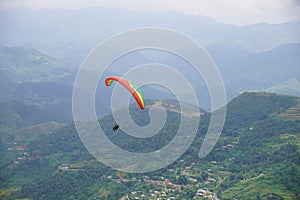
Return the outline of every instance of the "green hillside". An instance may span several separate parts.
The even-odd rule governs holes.
[[[36,82],[51,81],[55,81],[68,76],[74,73],[75,69],[74,67],[43,54],[41,52],[31,49],[20,47],[5,47],[0,45],[0,101],[3,102],[8,100],[13,99],[13,94],[17,86],[22,83],[27,82]]]
[[[227,169],[229,174],[218,188],[220,194],[224,199],[237,198],[249,199],[262,198],[271,198],[272,195],[286,199],[296,199],[295,194],[299,193],[300,184],[299,180],[300,174],[299,167],[300,161],[299,157],[300,125],[297,118],[292,118],[286,114],[293,110],[294,114],[299,113],[295,108],[299,108],[299,98],[289,96],[266,93],[244,93],[228,104],[228,113],[225,130],[220,141],[224,140],[225,144],[219,145],[215,150],[212,156],[216,159],[220,158]]]
[[[14,143],[2,142],[5,147],[1,149],[0,182],[0,198],[5,199],[27,198],[32,199],[119,199],[123,197],[145,199],[167,199],[173,197],[177,199],[234,199],[298,199],[300,188],[300,158],[299,154],[300,140],[300,99],[296,97],[266,93],[254,93],[249,92],[241,94],[227,105],[228,112],[223,132],[212,152],[204,160],[197,157],[208,125],[210,114],[206,113],[201,118],[198,133],[193,143],[183,156],[168,167],[150,173],[140,174],[121,173],[111,169],[98,162],[87,152],[75,130],[74,124],[62,125],[48,123],[18,130],[14,132]],[[149,152],[160,148],[173,138],[177,129],[180,113],[176,107],[171,109],[168,103],[163,103],[167,110],[167,120],[168,126],[158,134],[146,140],[133,138],[120,131],[116,135],[111,135],[111,128],[114,122],[110,115],[100,119],[100,123],[110,139],[117,145],[126,150]],[[131,114],[138,124],[144,125],[149,122],[149,118],[145,115],[132,107]],[[30,140],[22,135],[27,135]],[[6,126],[12,126],[13,122]]]
[[[299,98],[295,97],[289,96],[263,92],[245,92],[236,98],[227,105],[227,109],[226,128],[234,129],[249,128],[253,125],[254,122],[261,121],[273,116],[275,116],[285,111],[289,108],[294,106],[298,103],[297,100]]]
[[[47,113],[47,116],[52,120],[58,122],[70,122],[72,119],[72,87],[67,85],[51,82],[41,82],[37,83],[22,83],[17,86],[14,93],[13,97],[14,99],[27,105],[33,105],[45,113]]]
[[[43,113],[38,109],[33,106],[29,106],[18,102],[16,101],[9,101],[1,103],[0,104],[0,136],[7,137],[7,135],[12,134],[17,130],[21,128],[27,127],[29,126],[48,121],[47,115]]]
[[[48,56],[45,55],[38,51],[21,47],[6,47],[0,46],[0,66],[1,72],[5,74],[17,82],[35,82],[56,80],[60,78],[71,74],[74,69],[75,68]]]

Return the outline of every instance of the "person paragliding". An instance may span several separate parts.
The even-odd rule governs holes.
[[[127,79],[115,76],[111,76],[111,77],[106,78],[105,83],[106,86],[109,86],[115,81],[123,85],[132,95],[135,99],[137,103],[142,110],[145,108],[145,104],[143,95],[141,91],[137,85],[136,85],[131,81]],[[113,132],[114,132],[119,129],[119,125],[115,122],[113,129],[112,128]]]
[[[119,125],[115,122],[113,129],[113,133],[114,132],[118,129],[119,129]]]

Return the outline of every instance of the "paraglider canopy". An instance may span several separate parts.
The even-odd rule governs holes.
[[[112,77],[108,77],[105,81],[106,86],[110,86],[114,81],[116,81],[122,84],[132,95],[135,99],[141,109],[144,109],[145,107],[145,105],[143,95],[141,91],[137,85],[136,85],[131,81],[127,79],[115,76],[110,76]]]

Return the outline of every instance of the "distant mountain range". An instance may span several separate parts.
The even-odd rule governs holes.
[[[33,105],[37,106],[48,114],[51,119],[66,122],[72,121],[72,112],[71,107],[73,83],[76,75],[76,71],[75,67],[43,54],[38,51],[21,47],[1,47],[0,68],[1,84],[0,89],[1,101],[5,101],[13,99],[28,105]],[[220,63],[219,68],[224,80],[228,99],[229,100],[235,97],[244,91],[255,90],[262,90],[295,95],[300,97],[299,87],[300,83],[299,70],[300,57],[298,55],[300,48],[300,44],[288,44],[267,51],[241,56],[234,62]],[[143,51],[131,53],[127,56],[122,57],[113,63],[106,75],[116,75],[124,73],[133,66],[149,63],[159,63],[169,65],[180,71],[185,76],[186,76],[194,87],[201,102],[200,106],[205,109],[210,110],[209,104],[210,98],[201,76],[195,74],[190,65],[175,56],[162,53],[158,58],[151,52]],[[109,113],[111,90],[107,90],[103,85],[99,84],[96,96],[96,103],[99,116]],[[161,91],[151,87],[147,87],[143,89],[147,99],[164,98],[162,99],[175,98],[173,95],[165,91]],[[166,78],[172,82],[172,78],[173,77]]]
[[[61,121],[70,121],[72,117],[71,106],[72,87],[68,85],[58,83],[57,82],[65,77],[73,76],[76,71],[74,67],[70,65],[43,54],[38,51],[21,47],[5,47],[1,46],[0,49],[0,80],[1,84],[0,89],[0,98],[2,103],[10,100],[14,100],[30,105],[36,106],[47,114],[48,119],[51,119]]]
[[[252,52],[265,51],[285,44],[294,43],[300,43],[299,32],[300,34],[300,22],[280,24],[266,24],[262,23],[245,26],[236,26],[228,24],[224,24],[204,16],[193,16],[173,12],[153,13],[127,11],[115,9],[101,8],[85,8],[74,10],[46,10],[42,11],[26,10],[22,10],[2,11],[0,21],[2,25],[0,36],[0,44],[8,46],[22,46],[34,48],[54,57],[67,62],[78,65],[81,63],[91,49],[107,38],[124,31],[135,28],[152,27],[158,27],[172,29],[184,33],[196,40],[207,48],[212,55],[222,52],[219,58],[214,59],[229,59],[234,51],[236,55]],[[227,51],[231,48],[231,52]]]
[[[53,81],[71,74],[77,69],[73,66],[46,55],[36,50],[20,47],[6,47],[0,46],[0,68],[2,73],[4,73],[16,82],[18,83],[25,82],[34,82],[49,81]]]
[[[0,47],[0,102],[14,99],[23,103],[35,105],[44,111],[52,115],[53,119],[61,116],[61,121],[72,121],[71,106],[71,93],[77,69],[92,48],[100,42],[113,35],[129,29],[146,27],[150,26],[173,29],[186,34],[196,40],[205,47],[219,69],[224,80],[228,101],[237,96],[242,92],[252,90],[262,90],[300,96],[299,86],[300,82],[299,72],[300,59],[299,55],[300,49],[300,22],[280,24],[256,24],[245,26],[237,26],[221,23],[204,16],[191,16],[172,12],[156,13],[144,13],[102,8],[86,8],[75,10],[59,10],[37,11],[14,10],[1,12],[0,22],[2,26],[0,34],[0,44],[5,45]],[[161,52],[153,52],[145,50],[130,53],[117,59],[110,67],[107,75],[120,75],[136,66],[148,63],[159,63],[168,65],[177,69],[191,81],[201,102],[200,107],[210,111],[210,96],[202,77],[195,73],[189,64],[176,56]],[[102,105],[97,114],[102,115],[110,112],[109,106],[110,102],[105,100],[111,96],[110,90],[96,94],[97,100],[97,105]],[[152,87],[144,88],[149,99],[160,97],[166,99],[175,97],[164,91],[159,91]],[[169,81],[175,81],[172,77],[168,77]],[[101,91],[100,87],[97,92]]]
[[[229,90],[234,90],[238,92],[250,90],[268,90],[268,88],[274,86],[282,84],[290,79],[293,79],[294,85],[286,85],[285,90],[281,90],[278,87],[278,90],[274,87],[272,91],[287,94],[291,94],[299,96],[299,89],[295,88],[295,85],[299,85],[300,77],[300,57],[298,56],[300,51],[300,44],[288,44],[266,51],[251,54],[244,56],[227,66],[222,66],[222,64],[218,65],[223,75],[225,82]]]
[[[64,77],[72,74],[75,72],[75,68],[70,65],[63,62],[59,61],[40,52],[36,50],[20,47],[6,47],[0,46],[0,80],[1,84],[0,89],[0,96],[1,102],[11,98],[14,91],[17,86],[22,83],[27,82],[33,82],[33,83],[45,81],[55,81]]]

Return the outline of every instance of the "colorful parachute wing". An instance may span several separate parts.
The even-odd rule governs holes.
[[[144,109],[145,105],[143,96],[141,91],[137,85],[136,85],[132,82],[130,80],[115,76],[110,76],[112,77],[108,77],[105,81],[105,85],[108,86],[109,86],[113,83],[112,82],[116,81],[123,85],[132,95],[133,96],[140,107],[142,109]]]

